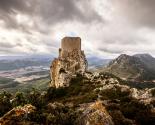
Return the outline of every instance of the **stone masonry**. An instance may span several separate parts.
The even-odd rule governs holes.
[[[85,57],[84,51],[81,51],[81,38],[77,37],[64,37],[61,42],[61,48],[59,50],[59,54],[58,58],[55,58],[52,63],[50,68],[51,78],[51,86],[54,87],[58,88],[61,87],[65,87],[69,86],[69,83],[73,75],[75,75],[76,72],[79,72],[84,73],[87,69],[88,66],[87,61]]]

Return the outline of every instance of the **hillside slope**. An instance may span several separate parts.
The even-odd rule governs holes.
[[[123,54],[116,58],[115,60],[111,61],[107,67],[103,69],[105,71],[113,74],[121,78],[130,80],[147,81],[154,80],[155,78],[155,60],[152,56],[144,54],[140,54],[132,56],[126,55],[127,54]]]
[[[32,125],[68,125],[114,125],[112,124],[119,125],[154,125],[155,121],[154,100],[154,89],[144,89],[140,90],[127,86],[125,82],[118,78],[113,75],[105,73],[96,74],[88,73],[83,74],[78,74],[72,79],[69,87],[63,88],[49,88],[48,90],[41,93],[34,89],[26,95],[18,91],[14,96],[6,92],[0,94],[0,124],[5,125],[23,124]]]

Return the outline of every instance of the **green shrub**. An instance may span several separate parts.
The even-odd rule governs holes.
[[[133,122],[130,120],[125,118],[122,113],[118,110],[115,110],[113,111],[110,112],[111,117],[112,115],[113,121],[115,124],[116,125],[133,125]]]
[[[7,112],[12,109],[12,105],[10,101],[11,99],[12,94],[11,96],[11,94],[5,91],[4,90],[1,94],[0,92],[0,116],[2,116]]]
[[[45,95],[41,95],[41,94],[37,89],[33,88],[31,92],[27,94],[26,99],[27,97],[27,103],[29,103],[36,107],[36,108],[41,109],[43,107],[44,107],[47,102],[45,97],[43,96]]]
[[[12,103],[13,107],[16,107],[21,105],[22,106],[27,103],[26,99],[23,93],[21,92],[16,92],[15,97],[13,99]]]
[[[66,89],[64,88],[60,88],[56,89],[56,88],[51,87],[47,90],[47,94],[45,96],[47,101],[53,100],[63,97],[65,97],[66,93]]]
[[[119,100],[125,97],[129,96],[130,92],[131,91],[127,91],[121,92],[121,88],[117,87],[116,88],[116,89],[111,88],[113,89],[106,89],[99,92],[100,95],[104,97],[107,97],[109,99],[119,99]]]
[[[155,89],[152,89],[151,92],[152,96],[155,97]]]

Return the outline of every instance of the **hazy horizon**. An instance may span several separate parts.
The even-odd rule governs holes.
[[[30,58],[51,58],[51,61],[54,57],[55,59],[58,55],[43,54],[36,54],[38,55],[34,54],[27,54],[25,55],[0,55],[0,60],[10,59],[13,60],[11,59],[16,60],[17,58],[17,60],[21,58],[21,59]],[[109,57],[106,57],[102,56],[104,57],[100,57],[93,55],[89,55],[87,56],[86,54],[86,58],[91,59],[91,58],[106,59],[114,59],[121,55],[122,54],[118,55],[117,57],[111,57],[107,58]],[[155,57],[155,56],[152,55],[148,53],[134,53],[136,54],[131,54],[128,56],[133,56],[137,54],[148,54],[152,56],[154,59]],[[124,54],[126,53],[121,53]]]

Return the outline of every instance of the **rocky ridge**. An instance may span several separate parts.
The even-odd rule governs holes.
[[[152,91],[155,91],[154,89],[136,89],[138,88],[127,86],[126,82],[111,74],[103,73],[96,73],[86,72],[81,74],[77,72],[70,82],[68,87],[57,88],[52,88],[43,94],[39,95],[40,94],[35,94],[35,100],[31,100],[36,108],[37,107],[36,111],[34,113],[33,118],[31,117],[25,118],[25,112],[22,116],[21,114],[18,122],[16,123],[21,123],[24,118],[25,123],[29,124],[30,122],[37,124],[37,123],[42,124],[51,124],[55,125],[56,124],[65,125],[69,124],[76,125],[111,125],[115,124],[118,125],[125,124],[134,125],[138,124],[142,125],[144,117],[139,121],[134,117],[138,117],[143,112],[148,112],[147,117],[145,115],[146,119],[154,117],[155,113],[154,103],[155,101],[155,92],[153,95]],[[1,119],[3,119],[3,124],[5,119],[11,122],[14,114],[6,113]],[[123,115],[129,112],[130,113],[136,116],[133,117],[128,117],[128,115]],[[42,102],[43,106],[37,102]],[[153,120],[150,125],[153,125]],[[18,120],[18,117],[14,118]],[[16,109],[14,107],[13,111]],[[7,116],[6,114],[11,114]]]
[[[125,55],[127,54],[122,54],[117,58],[111,61],[109,64],[106,68],[103,68],[103,71],[111,73],[123,79],[129,80],[142,81],[153,81],[155,78],[155,59],[149,55],[139,54],[133,56]],[[151,67],[153,68],[150,68]]]

